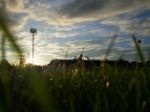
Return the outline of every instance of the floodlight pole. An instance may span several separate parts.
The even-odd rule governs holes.
[[[34,61],[34,33],[32,33],[32,64]]]
[[[30,33],[32,33],[32,63],[34,63],[34,34],[38,33],[37,32],[37,29],[33,28],[30,28]]]

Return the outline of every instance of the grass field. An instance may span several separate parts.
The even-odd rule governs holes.
[[[67,72],[63,70],[55,71],[57,72],[52,72],[47,69],[44,71],[39,72],[34,66],[27,66],[23,67],[17,66],[8,66],[0,65],[0,100],[0,112],[33,112],[65,112],[109,112],[113,111],[124,112],[149,112],[150,108],[150,75],[149,76],[150,71],[148,65],[141,68],[136,67],[132,69],[119,69],[115,67],[106,66],[102,68],[98,68],[94,70],[89,72],[81,70],[75,73],[73,72]]]

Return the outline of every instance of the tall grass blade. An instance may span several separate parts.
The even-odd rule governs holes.
[[[5,35],[5,39],[6,37],[11,44],[12,45],[12,49],[13,47],[14,49],[19,55],[20,57],[22,55],[22,51],[18,44],[16,43],[15,38],[12,34],[9,29],[9,26],[7,24],[7,20],[6,22],[7,19],[1,10],[0,13],[1,11],[0,16],[0,29],[1,29],[3,34]]]
[[[140,59],[140,62],[143,63],[145,62],[144,56],[141,49],[140,44],[140,42],[139,44],[135,36],[136,35],[132,35],[132,38],[135,45],[136,50]]]
[[[5,60],[5,38],[3,34],[1,46],[2,59],[3,60]]]
[[[150,62],[150,50],[147,51],[148,59]]]
[[[111,52],[112,49],[115,41],[116,41],[117,35],[115,35],[111,38],[113,39],[111,40],[107,50],[105,56],[106,61],[107,59],[107,58]]]

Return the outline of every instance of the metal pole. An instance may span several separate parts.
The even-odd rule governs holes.
[[[32,35],[32,63],[34,63],[34,32]]]
[[[30,33],[32,33],[32,65],[34,62],[34,34],[37,33],[37,29],[34,28],[30,28]]]

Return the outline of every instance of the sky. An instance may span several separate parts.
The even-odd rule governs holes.
[[[116,60],[121,57],[127,60],[132,61],[138,60],[138,58],[134,45],[132,38],[133,33],[142,43],[140,45],[144,55],[147,60],[148,58],[148,52],[150,52],[150,0],[7,0],[6,5],[6,10],[8,19],[9,17],[10,27],[12,32],[16,37],[17,42],[21,47],[23,49],[23,53],[27,62],[31,62],[32,49],[32,35],[30,32],[30,28],[37,28],[37,34],[35,34],[35,52],[34,63],[39,65],[48,64],[51,60],[56,59],[73,59],[74,57],[78,57],[83,50],[83,54],[91,59],[103,59],[106,53],[111,40],[114,35],[118,36],[117,37],[111,52],[107,58],[111,60]],[[6,44],[6,53],[7,59],[11,62],[16,63],[16,55],[10,47],[10,43],[8,41]]]

